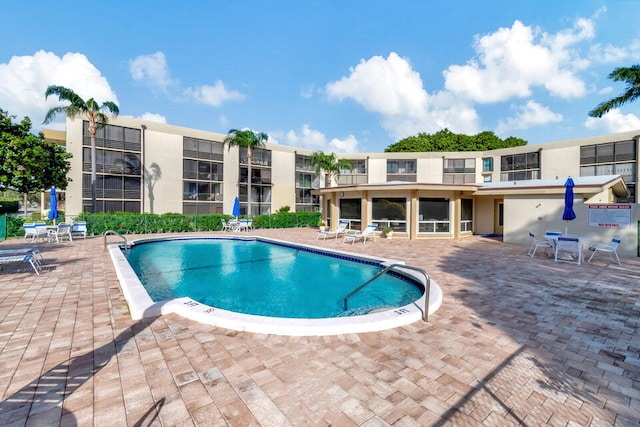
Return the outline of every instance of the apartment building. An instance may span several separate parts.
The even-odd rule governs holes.
[[[588,217],[588,205],[599,203],[630,203],[633,218],[628,230],[597,230],[580,220],[571,225],[586,234],[608,237],[613,233],[623,233],[628,237],[627,252],[633,251],[632,236],[638,220],[638,157],[640,130],[601,136],[480,152],[374,153],[339,154],[352,162],[352,170],[343,170],[333,183],[316,176],[310,161],[312,150],[271,143],[253,151],[250,177],[246,150],[223,145],[224,134],[174,126],[121,116],[112,120],[96,137],[97,159],[97,211],[117,212],[182,213],[189,214],[230,213],[236,196],[240,198],[242,214],[274,213],[284,205],[297,212],[320,211],[329,224],[345,218],[357,229],[369,223],[393,227],[397,235],[409,238],[460,238],[473,234],[503,234],[505,241],[522,242],[525,229],[563,226],[561,217],[565,180],[571,176],[576,182],[576,210]],[[90,140],[87,121],[67,119],[65,142],[67,150],[73,154],[69,185],[65,195],[66,214],[72,216],[91,209]],[[252,213],[247,211],[250,190]]]

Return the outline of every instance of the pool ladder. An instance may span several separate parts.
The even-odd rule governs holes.
[[[103,233],[104,239],[104,246],[106,250],[107,244],[107,236],[110,235],[115,235],[120,237],[124,242],[124,249],[128,251],[131,247],[126,238],[121,234],[113,230],[108,230]]]
[[[426,323],[428,320],[429,303],[430,285],[430,278],[426,272],[422,269],[417,267],[400,264],[390,264],[385,268],[352,291],[344,298],[344,310],[348,310],[348,299],[378,278],[391,270],[398,268],[402,269],[415,271],[421,273],[425,278],[425,295],[424,308],[422,318]]]

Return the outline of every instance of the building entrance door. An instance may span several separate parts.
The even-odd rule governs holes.
[[[503,234],[504,214],[504,200],[496,200],[494,208],[494,233],[502,235]]]

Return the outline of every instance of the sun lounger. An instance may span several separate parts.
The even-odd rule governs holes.
[[[0,257],[0,269],[3,264],[17,262],[29,262],[35,272],[39,275],[40,265],[38,261],[31,255],[12,255],[8,256],[4,256]]]
[[[0,250],[0,257],[4,256],[17,255],[31,255],[41,260],[43,259],[42,255],[37,248],[17,248],[15,249],[6,249]]]

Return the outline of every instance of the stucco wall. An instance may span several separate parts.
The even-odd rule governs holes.
[[[161,178],[157,180],[153,190],[154,201],[152,207],[148,188],[145,184],[145,199],[144,204],[145,212],[160,214],[169,212],[182,213],[183,187],[183,161],[176,161],[183,158],[183,136],[165,133],[147,129],[145,137],[145,168],[151,172],[151,166],[154,162],[159,166],[161,173]],[[153,212],[150,211],[153,206]]]
[[[272,182],[277,184],[273,188],[271,208],[271,212],[275,212],[280,208],[284,206],[289,206],[291,211],[295,211],[296,202],[295,199],[295,152],[274,151],[272,153]]]

